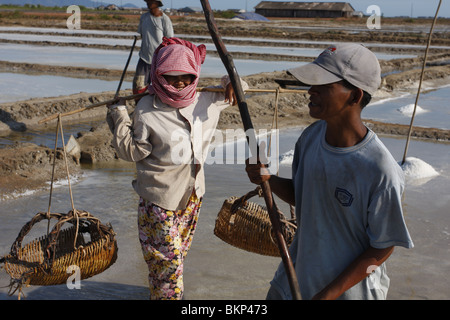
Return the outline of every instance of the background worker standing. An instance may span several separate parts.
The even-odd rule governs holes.
[[[169,17],[159,8],[163,6],[162,1],[149,0],[145,0],[149,11],[145,13],[141,16],[138,28],[138,32],[141,36],[141,46],[139,54],[139,60],[137,64],[135,76],[133,82],[133,93],[135,94],[144,92],[149,83],[149,76],[152,59],[154,52],[158,46],[162,43],[163,37],[172,38],[174,34],[172,23]]]

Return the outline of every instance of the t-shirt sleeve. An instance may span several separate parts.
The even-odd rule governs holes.
[[[169,17],[168,16],[164,16],[164,22],[163,26],[164,30],[163,31],[163,35],[168,38],[170,38],[174,36],[174,32],[172,23]]]
[[[407,248],[412,248],[413,244],[404,219],[401,200],[401,191],[399,187],[390,186],[374,194],[370,202],[368,210],[368,220],[367,233],[370,239],[370,244],[372,247],[380,249],[392,246],[401,246]]]

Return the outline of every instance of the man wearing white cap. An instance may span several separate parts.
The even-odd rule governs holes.
[[[149,80],[150,69],[154,52],[158,46],[162,43],[163,37],[170,38],[174,36],[173,26],[169,17],[159,8],[163,6],[162,1],[150,0],[145,0],[149,11],[145,13],[141,16],[138,28],[138,32],[141,36],[141,46],[139,54],[139,60],[136,67],[136,71],[133,82],[133,93],[135,94],[144,92],[148,86]]]
[[[389,285],[385,262],[392,253],[394,246],[414,247],[403,217],[401,198],[404,187],[403,172],[390,153],[374,133],[363,124],[360,112],[369,102],[381,83],[380,66],[374,54],[362,45],[354,44],[341,44],[327,48],[314,62],[288,71],[297,79],[310,86],[310,115],[319,120],[304,130],[296,144],[292,169],[292,180],[268,174],[261,164],[247,165],[246,170],[251,181],[257,184],[268,180],[273,192],[285,201],[295,206],[298,230],[290,249],[303,299],[385,299]],[[272,281],[267,299],[292,299],[284,267],[281,263]]]

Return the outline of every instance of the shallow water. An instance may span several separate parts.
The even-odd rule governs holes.
[[[107,50],[87,48],[29,45],[0,43],[0,49],[2,53],[1,60],[19,63],[33,63],[49,65],[68,66],[122,70],[129,55],[129,50]],[[83,91],[88,92],[101,91],[106,87],[110,90],[108,82],[90,79],[85,81],[71,79],[69,74],[65,77],[40,76],[39,81],[31,76],[20,74],[1,73],[0,78],[0,91],[2,95],[0,103],[5,102],[18,101],[35,97],[45,97],[76,93]],[[102,38],[102,35],[111,35],[111,32],[94,30],[71,30],[50,28],[0,27],[0,38],[12,40],[70,42],[92,44],[127,45],[131,46],[134,32],[119,32],[115,34],[129,39]],[[322,50],[323,42],[307,41],[299,41],[299,43],[317,44],[319,48],[271,47],[263,46],[227,45],[228,51],[233,52],[265,53],[282,55],[317,56]],[[305,62],[273,61],[235,59],[235,63],[240,75],[244,76],[262,72],[269,72],[285,70],[302,65]],[[226,73],[220,58],[209,55],[202,67],[202,77],[219,77]],[[376,53],[379,59],[390,59],[412,57],[417,55],[382,53]],[[130,62],[129,71],[134,68],[138,60],[138,55],[136,51]],[[11,32],[15,31],[34,32],[25,34],[2,33],[2,31]],[[44,35],[43,32],[53,32],[67,35]],[[206,44],[208,50],[215,50],[215,45]],[[228,39],[249,40],[248,38],[242,38],[224,37]],[[188,35],[176,35],[188,39],[193,37]],[[79,35],[94,35],[94,37],[85,37]],[[256,41],[262,39],[250,39]],[[140,45],[139,39],[136,45]]]
[[[117,87],[119,81],[109,81],[94,79],[86,79],[47,75],[32,75],[13,73],[0,73],[0,103],[8,102],[12,102],[37,98],[65,96],[82,92],[91,93],[96,93],[106,91],[114,91]],[[132,88],[132,83],[126,81],[122,83],[122,89],[128,89]]]
[[[90,48],[64,47],[53,47],[34,45],[0,44],[0,50],[2,54],[1,60],[20,63],[32,63],[50,65],[82,67],[95,68],[102,68],[114,70],[123,70],[129,55],[129,51],[94,49]],[[235,63],[240,75],[243,76],[263,72],[269,72],[285,70],[302,64],[302,62],[282,61],[266,61],[256,60],[234,59]],[[207,56],[205,62],[202,66],[201,77],[218,77],[227,73],[219,57]],[[130,62],[129,70],[133,70],[137,63],[139,54],[135,53]]]
[[[131,48],[133,41],[132,36],[128,39],[118,38],[90,37],[72,36],[54,36],[35,34],[25,34],[3,33],[0,32],[0,39],[22,41],[42,42],[47,41],[58,43],[70,43],[93,44],[116,46],[128,46]],[[320,48],[285,47],[279,46],[275,47],[263,46],[239,45],[227,44],[226,47],[229,52],[262,53],[268,54],[289,55],[299,56],[316,57],[324,50]],[[417,54],[393,53],[375,53],[379,59],[388,60],[400,58],[410,58],[417,57]],[[216,50],[215,44],[210,43],[205,44],[207,50]],[[136,46],[141,47],[141,41],[137,39]],[[195,45],[199,45],[203,42],[194,41]],[[250,41],[254,39],[246,39]],[[189,39],[189,37],[184,38]]]
[[[439,172],[439,176],[419,181],[408,181],[404,199],[405,217],[415,245],[414,249],[397,249],[389,260],[388,268],[391,279],[390,299],[449,299],[450,280],[443,276],[450,268],[450,218],[448,214],[450,207],[448,188],[450,180],[450,148],[448,144],[417,141],[412,140],[408,155],[422,159]],[[246,252],[230,246],[214,236],[213,231],[215,219],[225,198],[232,196],[241,196],[255,187],[247,180],[242,163],[230,164],[214,164],[206,166],[207,191],[200,215],[199,223],[192,247],[185,262],[185,281],[186,299],[203,300],[230,299],[264,299],[271,279],[280,259]],[[70,290],[64,285],[48,287],[31,287],[24,290],[29,299],[147,299],[147,272],[137,239],[136,216],[138,198],[132,189],[130,183],[134,175],[133,165],[108,165],[86,170],[85,178],[73,186],[76,208],[87,210],[105,222],[111,222],[117,234],[119,250],[118,261],[109,269],[93,278],[82,281],[80,290]],[[0,202],[0,254],[6,254],[22,226],[36,213],[48,209],[48,192],[40,192],[33,195],[14,200]],[[52,212],[67,212],[70,208],[67,187],[56,188]],[[280,155],[291,151],[301,130],[283,130],[280,142]],[[397,160],[401,160],[404,148],[404,139],[382,138]],[[280,167],[280,175],[288,177],[291,169],[286,165]],[[8,284],[8,278],[3,271],[0,275],[0,287]],[[6,295],[6,288],[1,288],[0,299],[16,299]],[[280,210],[287,213],[288,208],[278,200]]]
[[[427,88],[423,88],[419,97],[418,106],[414,121],[415,126],[436,128],[443,129],[450,129],[450,86],[446,86],[435,90],[427,91]],[[363,118],[376,120],[383,122],[401,124],[410,124],[416,98],[416,94],[406,94],[399,97],[380,101],[376,103],[370,104],[364,109],[362,114]]]
[[[0,149],[18,142],[23,143],[32,143],[45,146],[53,149],[55,145],[56,129],[56,121],[52,126],[48,126],[47,128],[38,130],[36,129],[27,129],[27,132],[13,131],[3,136],[0,134]],[[63,124],[64,139],[66,146],[71,135],[77,137],[79,132],[90,131],[92,128],[97,126],[99,122],[98,120],[94,121],[85,120],[74,124]],[[59,135],[57,147],[62,147],[62,142]]]

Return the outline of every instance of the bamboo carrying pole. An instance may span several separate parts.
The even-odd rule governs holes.
[[[208,0],[201,0],[202,5],[209,31],[214,42],[217,50],[228,73],[237,99],[240,112],[244,127],[246,131],[250,147],[257,144],[249,142],[256,142],[256,138],[251,120],[238,74],[231,56],[226,49],[220,35]],[[301,299],[300,289],[293,264],[284,238],[281,231],[281,226],[279,213],[274,201],[268,180],[260,185],[261,186],[272,225],[285,269],[289,283],[293,299],[297,300]],[[258,155],[257,150],[251,150],[253,155]]]
[[[148,91],[143,93],[137,94],[121,97],[116,97],[112,99],[100,102],[84,107],[64,113],[56,113],[50,116],[39,121],[38,123],[42,124],[58,118],[59,114],[63,117],[72,115],[95,108],[109,104],[112,104],[116,102],[120,99],[127,101],[141,98],[148,95]],[[279,90],[280,93],[301,93],[306,92],[306,90],[284,89],[280,88],[280,89],[249,89],[244,92],[249,93],[275,93]],[[213,88],[201,87],[196,89],[199,92],[222,92],[225,91],[221,88]]]
[[[421,90],[426,65],[427,61],[428,54],[431,43],[433,31],[438,15],[442,1],[443,0],[440,0],[438,5],[434,19],[432,23],[432,24],[429,35],[423,63],[422,68],[418,89],[412,116],[410,125],[408,133],[407,140],[403,157],[402,161],[402,165],[405,163],[408,150],[412,132],[414,120],[415,119],[416,111]]]
[[[129,56],[128,58],[120,79],[118,87],[116,91],[115,97],[118,97],[125,75],[133,53],[137,40],[137,36],[134,36],[134,39],[133,44],[130,50]]]

